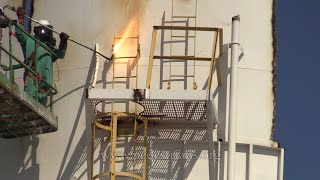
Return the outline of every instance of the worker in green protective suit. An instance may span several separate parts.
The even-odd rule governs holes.
[[[38,99],[41,104],[45,106],[47,103],[47,98],[50,92],[50,88],[44,81],[48,82],[48,84],[53,85],[53,68],[52,64],[58,59],[64,58],[67,48],[67,42],[69,38],[67,34],[62,32],[60,35],[60,41],[59,48],[55,47],[56,41],[51,30],[43,26],[46,26],[52,29],[52,27],[47,20],[42,20],[38,22],[42,24],[34,26],[34,36],[41,41],[52,50],[53,54],[51,54],[44,48],[36,43],[33,39],[28,36],[22,31],[16,27],[15,33],[16,37],[22,48],[24,56],[24,63],[31,67],[34,71],[38,72],[38,76],[36,76],[31,73],[26,69],[24,75],[24,90],[30,95],[35,98],[38,90]],[[18,26],[24,30],[23,21],[24,23],[25,12],[23,8],[19,7],[17,10],[18,22]],[[36,89],[36,78],[38,78],[38,89]],[[19,65],[17,65],[13,68],[19,68]],[[35,65],[36,60],[37,64]]]

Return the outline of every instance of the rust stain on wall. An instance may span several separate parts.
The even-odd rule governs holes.
[[[272,39],[273,53],[272,68],[273,80],[272,78],[273,84],[273,104],[274,108],[273,113],[272,127],[271,131],[271,135],[270,139],[273,140],[274,132],[275,134],[276,116],[276,105],[277,79],[277,39],[276,20],[276,0],[273,0],[272,9],[272,20],[271,18],[272,24],[272,33],[273,41]]]

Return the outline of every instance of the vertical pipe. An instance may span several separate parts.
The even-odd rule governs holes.
[[[218,164],[216,165],[218,166],[214,169],[216,169],[216,173],[215,180],[219,180],[220,178],[220,169],[221,153],[221,143],[219,140],[217,143],[217,152],[215,156],[216,156],[215,159],[215,161],[218,161],[214,163]]]
[[[283,180],[283,175],[284,159],[284,149],[280,149],[279,151],[280,155],[279,153],[278,168],[278,178],[276,179],[280,180]]]
[[[253,145],[251,144],[249,144],[249,148],[248,159],[248,167],[247,165],[248,169],[247,171],[248,173],[248,180],[252,180],[252,167],[253,169],[252,162],[253,147]]]
[[[228,171],[227,176],[227,180],[235,180],[235,165],[236,143],[236,126],[237,104],[237,82],[238,70],[239,48],[239,32],[240,16],[234,16],[232,19],[232,30],[231,55],[231,59],[230,92],[230,96],[229,117],[229,121],[228,142],[229,143],[228,150],[228,164],[227,168]]]

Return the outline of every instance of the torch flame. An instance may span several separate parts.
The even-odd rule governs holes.
[[[131,31],[133,28],[134,22],[135,22],[133,17],[133,21],[132,19],[126,28],[126,30],[122,37],[116,45],[115,45],[113,50],[114,54],[118,52],[120,48],[129,35]]]
[[[123,36],[117,44],[115,45],[114,49],[114,53],[117,53],[119,50],[124,41],[128,36],[129,32],[128,28],[127,30]]]

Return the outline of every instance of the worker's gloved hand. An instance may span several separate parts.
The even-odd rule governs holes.
[[[25,12],[24,8],[20,7],[18,7],[16,13],[17,11],[17,17],[20,18],[24,18],[25,14]]]
[[[67,42],[70,36],[67,34],[63,32],[61,32],[59,36],[60,36],[60,42],[59,49],[64,50],[68,49],[67,48]]]
[[[67,34],[63,32],[61,32],[59,36],[60,36],[61,41],[67,41],[68,40],[70,36]]]
[[[20,24],[23,24],[24,18],[26,13],[25,12],[24,8],[20,7],[18,7],[17,12],[17,14],[18,20]]]

